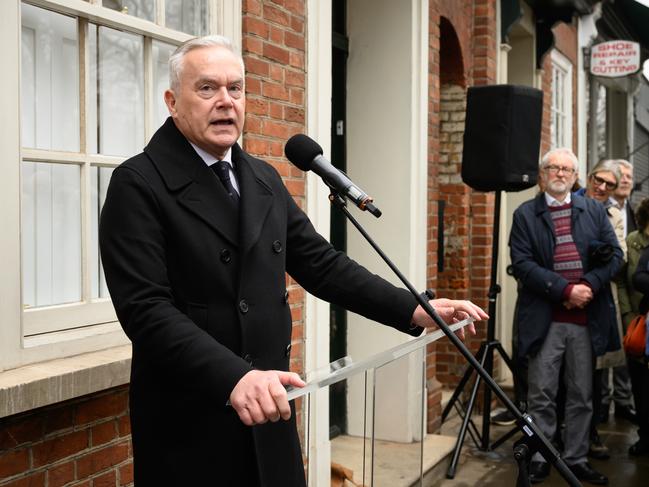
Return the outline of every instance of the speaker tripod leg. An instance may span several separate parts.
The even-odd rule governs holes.
[[[520,381],[520,375],[517,371],[514,366],[513,360],[511,359],[502,345],[499,341],[493,341],[493,348],[499,353],[512,374],[513,374],[515,382],[516,380]],[[495,450],[497,448],[506,441],[518,431],[518,427],[515,426],[514,428],[496,440],[491,444],[491,450]],[[520,404],[516,404],[520,408]],[[490,440],[487,438],[487,442]]]
[[[494,346],[505,362],[512,374],[516,375],[514,368],[513,360],[510,358],[508,354],[499,341],[498,341],[494,343]]]
[[[467,406],[465,415],[462,423],[453,454],[446,476],[449,479],[454,479],[461,451],[473,409],[481,381],[481,377],[477,375]],[[486,354],[481,357],[481,365],[484,366]]]
[[[491,404],[492,392],[489,387],[485,387],[483,393],[484,400],[483,401],[483,419],[481,440],[481,451],[489,451],[490,426]],[[493,358],[494,342],[490,342],[486,344],[485,355],[485,369],[489,375],[493,377]]]
[[[445,407],[442,413],[442,423],[445,421],[448,415],[451,411],[454,404],[459,398],[470,378],[473,374],[473,369],[468,365],[461,380],[460,381],[447,405]],[[476,355],[476,359],[481,360],[483,356],[484,352],[485,344],[483,343],[480,347],[479,351]]]

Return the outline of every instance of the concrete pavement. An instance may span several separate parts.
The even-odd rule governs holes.
[[[611,458],[605,461],[589,460],[593,467],[608,476],[610,487],[649,487],[649,456],[630,457],[627,451],[629,446],[637,440],[636,427],[627,421],[617,419],[612,416],[609,422],[599,426],[598,431],[603,442],[610,450]],[[512,456],[513,438],[492,452],[483,452],[477,449],[467,434],[460,462],[454,479],[441,479],[434,483],[433,487],[507,487],[516,485],[517,468]],[[459,420],[456,415],[442,426],[442,435],[456,435],[459,428]],[[550,477],[538,486],[553,487],[566,486],[565,482],[553,468]],[[492,442],[511,428],[493,425],[491,437]],[[478,426],[482,423],[477,415],[475,421]]]

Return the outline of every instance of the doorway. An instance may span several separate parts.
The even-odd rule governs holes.
[[[332,4],[332,109],[331,132],[331,148],[332,164],[342,171],[346,171],[346,94],[347,72],[346,68],[349,44],[346,29],[346,22],[347,0],[334,0]],[[347,381],[341,381],[331,386],[329,391],[330,439],[347,432],[347,406],[346,399]],[[339,306],[330,304],[330,363],[347,355],[347,315],[345,310]],[[334,208],[331,212],[330,221],[330,240],[335,249],[346,253],[347,247],[346,224],[344,215]]]

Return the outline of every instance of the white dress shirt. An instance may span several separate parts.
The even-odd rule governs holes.
[[[232,149],[230,148],[222,159],[229,163],[229,170],[230,178],[232,185],[236,191],[240,194],[238,183],[234,170],[232,160]],[[211,166],[219,160],[191,142],[190,143],[196,152],[201,158],[207,166]]]
[[[548,207],[555,206],[560,206],[571,203],[571,194],[572,193],[568,192],[564,200],[560,201],[555,198],[546,192],[544,193],[546,202],[548,206]]]

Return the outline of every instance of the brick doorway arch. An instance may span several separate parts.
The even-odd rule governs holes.
[[[457,299],[467,299],[470,291],[468,225],[470,202],[470,190],[461,180],[461,164],[466,98],[466,77],[462,48],[453,24],[446,17],[440,16],[438,25],[433,25],[431,30],[433,57],[438,63],[433,62],[431,67],[432,83],[430,97],[429,135],[431,139],[429,158],[429,244],[427,278],[429,285],[436,288],[437,295]],[[458,373],[451,344],[444,342],[430,345],[427,356],[428,416],[427,431],[431,434],[439,429],[441,416],[441,394],[442,384],[448,385],[448,377]],[[435,53],[435,45],[439,45],[439,52]]]

